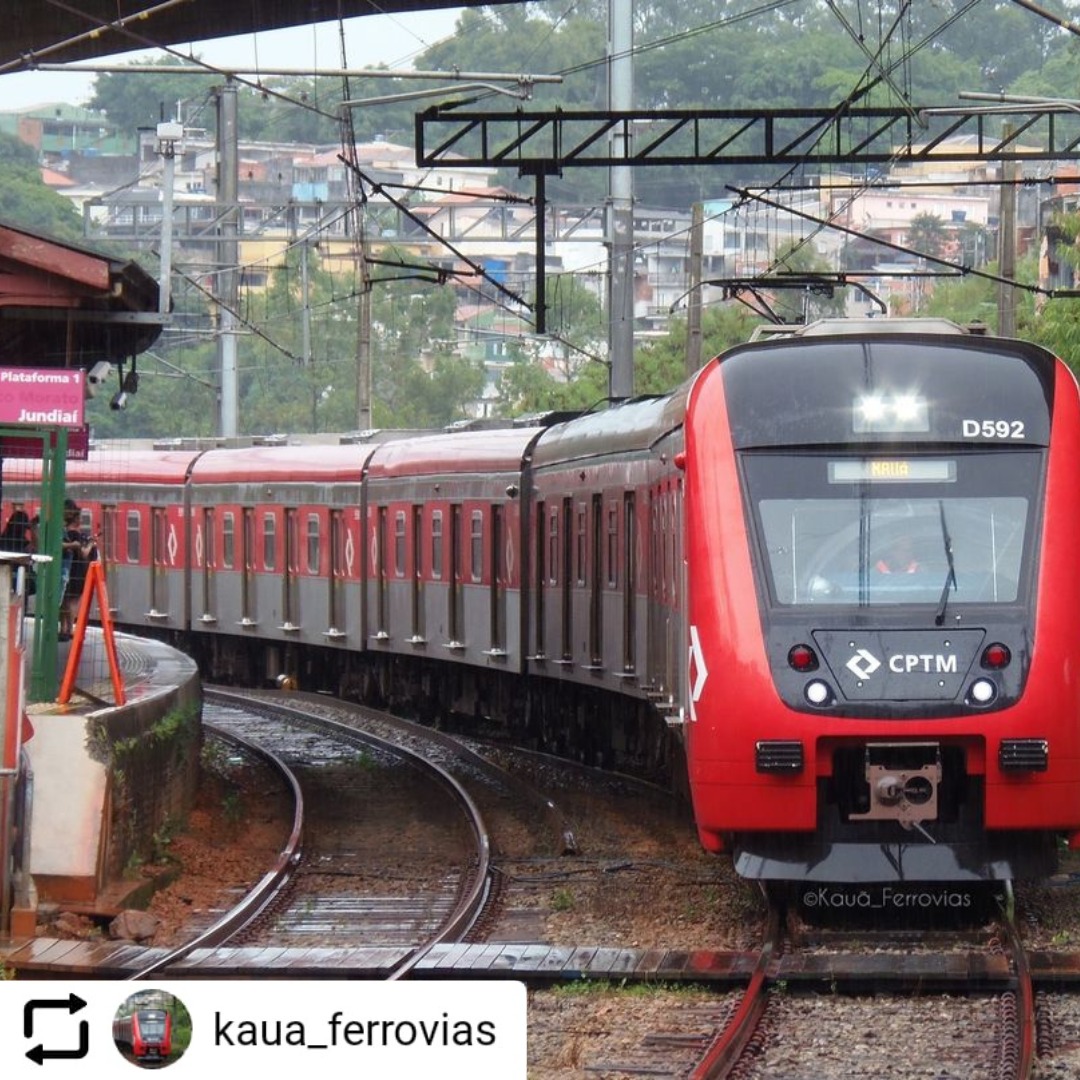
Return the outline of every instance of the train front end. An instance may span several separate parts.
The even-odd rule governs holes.
[[[1080,842],[1080,635],[1077,631],[1080,421],[1076,383],[1066,366],[1036,346],[960,333],[810,334],[739,347],[706,368],[692,390],[686,420],[686,481],[688,692],[687,747],[696,820],[705,847],[732,852],[738,872],[750,878],[830,882],[965,881],[1035,878],[1053,871],[1059,836]]]

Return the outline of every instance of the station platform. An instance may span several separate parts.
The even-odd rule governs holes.
[[[11,932],[13,939],[33,933],[39,903],[61,904],[73,910],[93,910],[110,884],[110,843],[116,833],[109,743],[118,733],[135,735],[153,729],[180,702],[189,702],[201,696],[197,669],[191,658],[160,642],[119,633],[114,636],[125,702],[117,705],[100,628],[90,627],[81,649],[71,697],[65,705],[53,702],[30,704],[25,708],[34,732],[23,746],[30,763],[32,794],[28,832],[30,893],[12,914]],[[72,645],[68,641],[59,645],[58,670],[65,671]]]

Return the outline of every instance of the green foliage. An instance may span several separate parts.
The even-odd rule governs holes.
[[[209,72],[204,75],[188,75],[140,70],[162,64],[158,57],[130,63],[131,72],[110,72],[97,75],[94,81],[94,90],[87,107],[105,112],[109,121],[120,131],[130,133],[133,139],[139,128],[155,128],[160,121],[175,119],[177,104],[182,101],[188,104],[183,113],[187,122],[210,130],[214,129],[214,110],[206,108],[211,89],[223,82],[222,78]],[[201,66],[191,61],[170,59],[167,63],[198,70]]]
[[[556,912],[565,912],[573,909],[575,905],[573,893],[569,889],[561,888],[555,890],[552,899],[552,910]]]
[[[935,257],[943,256],[948,234],[944,221],[935,214],[924,212],[914,216],[908,229],[906,246]]]
[[[845,27],[840,18],[857,18],[850,5],[790,4],[751,18],[742,7],[703,0],[639,0],[635,7],[635,100],[639,108],[812,108],[851,99],[860,105],[897,105],[899,94],[917,95],[916,105],[950,103],[959,91],[981,88],[1067,98],[1080,92],[1075,39],[1015,4],[989,3],[957,20],[963,0],[905,8],[902,25],[867,18]],[[352,272],[323,266],[312,249],[307,303],[302,295],[297,250],[272,272],[265,293],[249,293],[242,314],[254,329],[241,334],[238,351],[241,434],[350,430],[357,422],[358,281]],[[398,268],[381,266],[373,273],[371,342],[374,424],[387,427],[437,427],[465,416],[484,390],[485,373],[477,358],[457,355],[453,317],[456,289],[422,280],[404,250]],[[560,85],[537,85],[527,108],[602,108],[606,105],[605,4],[588,0],[572,9],[547,2],[464,9],[454,37],[431,47],[415,61],[420,70],[562,72]],[[533,360],[530,342],[514,343],[498,385],[504,415],[593,407],[608,394],[603,307],[570,275],[548,280],[548,325],[565,346],[549,371]],[[140,393],[123,412],[111,411],[105,394],[91,401],[87,412],[98,437],[210,435],[218,429],[217,347],[205,339],[174,347],[163,338],[150,354],[139,357]],[[276,77],[239,89],[238,125],[243,138],[338,145],[338,102],[415,89],[415,83],[370,79]],[[214,130],[213,76],[133,73],[98,75],[93,101],[122,131],[155,124],[185,99],[188,123]],[[64,202],[42,188],[31,152],[0,142],[0,217],[65,237],[63,221],[51,217]],[[759,174],[757,169],[649,168],[635,172],[636,199],[645,204],[685,207]],[[667,337],[637,348],[634,393],[666,393],[686,379],[686,323],[675,319]],[[972,276],[927,286],[921,313],[996,324],[996,287],[986,280]],[[1029,301],[1021,309],[1022,330],[1074,363],[1080,352],[1080,321],[1073,301],[1052,300],[1037,312]],[[356,138],[411,142],[415,101],[352,110]],[[703,360],[744,339],[761,319],[739,304],[725,304],[703,313]],[[608,181],[603,169],[577,169],[547,180],[553,204],[602,198]],[[780,294],[776,302],[786,315],[820,316],[834,311],[842,298]],[[907,246],[941,255],[945,223],[925,214],[912,223]],[[957,261],[980,268],[988,256],[985,230],[963,229]],[[817,268],[809,244],[782,252],[778,264],[798,272]],[[179,301],[206,321],[205,301],[179,297]],[[302,335],[305,313],[310,318],[312,354],[305,358]],[[501,182],[520,191],[527,183],[508,170]],[[895,64],[897,41],[910,52],[903,67]]]
[[[14,226],[70,243],[80,243],[82,239],[81,222],[70,201],[50,190],[43,182],[35,153],[32,149],[12,135],[0,132],[0,220]]]

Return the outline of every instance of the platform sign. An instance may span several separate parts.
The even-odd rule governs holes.
[[[0,368],[0,424],[17,424],[79,428],[84,424],[85,391],[85,373],[82,369],[68,368]]]

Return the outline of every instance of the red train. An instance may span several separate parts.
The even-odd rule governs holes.
[[[359,696],[441,719],[509,729],[523,742],[687,784],[701,841],[750,878],[822,881],[952,881],[1040,877],[1054,868],[1058,839],[1080,844],[1080,639],[1074,628],[1080,573],[1072,542],[1080,526],[1080,394],[1067,366],[1035,345],[966,333],[955,325],[880,322],[824,325],[731,349],[676,392],[545,425],[335,445],[97,452],[68,468],[68,488],[102,537],[111,600],[121,625],[172,635],[216,681],[294,679],[303,687]],[[34,508],[36,477],[8,462],[4,505]]]
[[[131,1054],[137,1059],[145,1062],[166,1060],[172,1052],[172,1016],[166,1008],[140,1008],[126,1016],[113,1019],[113,1041],[119,1048]]]

